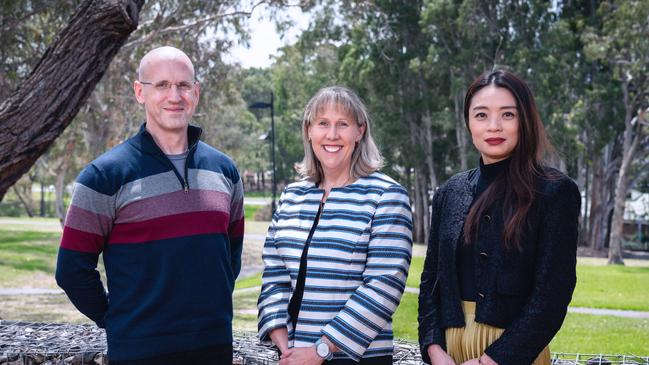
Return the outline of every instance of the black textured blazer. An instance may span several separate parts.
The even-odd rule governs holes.
[[[524,231],[522,239],[523,250],[506,250],[500,241],[503,229],[502,200],[497,199],[483,216],[474,246],[476,285],[478,292],[475,321],[504,329],[503,335],[486,349],[486,353],[500,365],[517,364],[531,364],[561,327],[576,283],[576,249],[581,198],[577,186],[570,178],[554,169],[546,168],[547,172],[557,176],[539,181],[534,202],[528,214],[530,228]],[[456,264],[457,244],[471,203],[480,172],[478,168],[455,175],[440,187],[434,195],[429,243],[421,280],[419,300],[419,341],[424,362],[430,363],[426,348],[432,344],[438,344],[445,348],[445,329],[449,327],[464,327],[464,322]]]

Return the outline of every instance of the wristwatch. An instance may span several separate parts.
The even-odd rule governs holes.
[[[333,358],[333,354],[330,350],[328,344],[322,341],[322,337],[316,341],[314,345],[316,350],[317,355],[324,359],[325,361],[329,361]]]

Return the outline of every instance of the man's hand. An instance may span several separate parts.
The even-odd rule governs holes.
[[[319,356],[316,352],[315,347],[305,347],[303,348],[293,348],[287,351],[286,355],[283,353],[279,363],[279,365],[319,365],[323,363],[324,359]]]
[[[456,365],[454,361],[440,345],[434,344],[427,347],[427,352],[431,360],[431,365]]]

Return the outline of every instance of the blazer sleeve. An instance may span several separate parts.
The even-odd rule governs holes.
[[[382,195],[379,201],[372,221],[365,268],[363,272],[363,284],[356,289],[340,312],[320,331],[342,351],[356,362],[360,360],[370,344],[383,329],[391,323],[391,317],[399,305],[406,283],[412,252],[412,219],[408,195],[405,189],[398,185],[391,185]]]
[[[282,203],[284,196],[285,190],[279,201],[278,207],[274,214],[268,230],[262,254],[262,258],[264,265],[262,277],[262,285],[260,295],[258,299],[258,330],[260,341],[266,344],[272,344],[269,335],[271,331],[278,328],[287,327],[288,315],[288,306],[291,289],[291,280],[289,272],[277,249],[275,239]]]
[[[576,283],[576,250],[578,235],[578,219],[580,211],[581,197],[576,184],[565,176],[558,183],[556,191],[545,197],[546,207],[542,213],[536,253],[537,257],[534,276],[534,285],[528,301],[520,314],[505,330],[501,337],[486,349],[485,353],[500,365],[513,364],[531,364],[542,350],[548,345],[563,323]]]
[[[442,197],[441,188],[435,194],[433,200],[428,245],[421,278],[419,296],[418,319],[419,329],[418,327],[420,349],[423,362],[430,364],[431,361],[428,355],[427,350],[430,345],[435,344],[445,347],[445,343],[444,330],[441,326],[440,309],[440,297],[437,278],[439,243],[438,239]]]

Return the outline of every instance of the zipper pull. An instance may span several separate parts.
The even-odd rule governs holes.
[[[188,188],[188,183],[186,182],[184,182],[184,192],[187,193],[188,193],[189,187]]]

